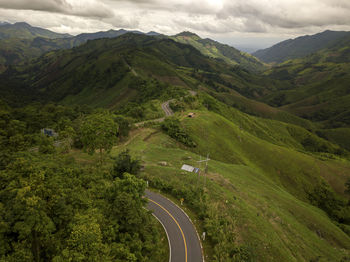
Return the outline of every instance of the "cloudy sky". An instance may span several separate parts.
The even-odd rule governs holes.
[[[0,20],[10,22],[24,21],[34,26],[44,27],[57,32],[76,34],[83,32],[92,32],[111,29],[137,29],[143,31],[155,31],[166,34],[175,34],[182,31],[192,31],[203,37],[208,37],[237,46],[266,47],[281,40],[307,34],[313,34],[327,29],[338,30],[350,30],[350,0],[0,0]]]

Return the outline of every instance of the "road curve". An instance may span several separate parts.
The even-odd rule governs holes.
[[[151,210],[155,216],[162,224],[167,234],[170,248],[170,257],[169,262],[203,262],[202,250],[198,236],[193,224],[185,213],[179,207],[169,200],[159,194],[146,190],[145,195],[148,199],[147,209]]]
[[[169,100],[163,103],[162,104],[161,106],[163,110],[164,111],[166,116],[170,116],[174,114],[172,110],[169,105],[169,103],[173,101],[174,99],[170,100]]]

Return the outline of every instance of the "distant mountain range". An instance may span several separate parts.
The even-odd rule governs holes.
[[[334,44],[339,40],[347,36],[350,36],[350,32],[340,31],[330,31],[329,30],[313,35],[308,35],[299,37],[294,39],[290,39],[279,43],[269,48],[265,49],[259,50],[253,53],[254,56],[267,63],[280,63],[290,59],[301,58],[305,56],[316,52],[322,49],[330,46]]]
[[[53,32],[49,30],[37,27],[34,27],[24,22],[19,22],[14,24],[6,23],[3,22],[0,27],[0,39],[16,38],[25,39],[31,39],[36,37],[51,38],[49,39],[64,38],[71,37],[71,35],[67,34],[61,34]]]
[[[72,36],[65,34],[57,34],[48,30],[30,26],[26,23],[17,23],[4,25],[0,27],[0,35],[3,35],[0,39],[0,73],[7,66],[20,63],[26,60],[40,56],[46,52],[54,50],[72,48],[85,43],[90,40],[105,38],[113,38],[118,37],[127,33],[142,34],[150,36],[164,38],[168,37],[153,31],[146,33],[138,31],[129,31],[124,29],[103,31],[94,33],[84,33],[76,36]],[[203,39],[196,35],[190,32],[184,32],[169,38],[178,42],[192,45],[203,54],[213,58],[223,60],[232,65],[238,65],[246,69],[253,71],[260,71],[264,68],[264,64],[254,57],[246,53],[240,51],[230,46],[222,44],[210,39]]]
[[[115,38],[104,38],[93,40],[74,48],[47,53],[36,59],[8,68],[1,76],[1,95],[23,101],[25,96],[30,99],[40,99],[52,101],[64,101],[70,104],[86,104],[111,107],[118,104],[119,106],[128,101],[147,97],[142,87],[146,84],[152,92],[160,92],[162,85],[181,86],[187,88],[207,88],[213,90],[231,90],[224,85],[240,90],[245,88],[254,89],[262,80],[252,75],[246,70],[236,66],[228,64],[221,59],[215,59],[203,54],[196,48],[191,45],[185,44],[168,37],[155,37],[144,34],[125,33]],[[152,79],[157,79],[163,84],[157,88]],[[41,46],[45,45],[43,38],[36,38],[34,42],[42,41]],[[220,74],[225,75],[225,79],[221,79]],[[228,84],[231,80],[238,84]],[[27,75],[32,75],[29,80]],[[267,85],[273,86],[273,82]]]
[[[268,77],[292,83],[288,87],[267,95],[263,101],[268,103],[273,106],[278,106],[283,109],[296,115],[315,121],[322,121],[324,125],[331,127],[337,127],[350,126],[350,35],[335,42],[330,46],[319,51],[302,58],[287,61],[264,72]]]

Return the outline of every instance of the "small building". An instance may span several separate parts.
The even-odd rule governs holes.
[[[181,169],[186,171],[189,172],[197,173],[199,172],[199,168],[194,167],[186,164],[184,164],[181,168]]]
[[[41,133],[44,135],[46,135],[50,137],[57,137],[58,135],[53,129],[47,128],[43,128],[42,130],[41,128]]]
[[[193,118],[195,115],[196,114],[192,112],[191,111],[188,115],[189,118]]]

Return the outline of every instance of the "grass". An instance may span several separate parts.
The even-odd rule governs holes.
[[[326,138],[330,141],[336,144],[340,145],[344,148],[350,151],[350,128],[338,128],[336,129],[327,129],[319,130],[320,135]]]
[[[317,122],[326,128],[349,127],[350,121],[347,116],[350,109],[350,98],[348,84],[350,80],[349,72],[350,68],[349,59],[349,38],[343,40],[343,42],[317,52],[306,57],[287,61],[266,71],[265,75],[275,79],[286,80],[292,84],[292,85],[285,89],[281,88],[279,91],[270,93],[265,95],[260,100],[275,106],[280,106],[282,110],[313,121]]]
[[[252,135],[249,131],[241,130],[238,123],[234,123],[216,114],[205,111],[197,111],[197,118],[189,119],[185,118],[182,122],[199,146],[191,152],[187,148],[168,137],[157,129],[149,128],[134,130],[129,140],[113,149],[112,156],[127,148],[137,157],[141,159],[145,167],[143,176],[148,179],[160,179],[181,189],[197,183],[197,177],[192,174],[180,170],[181,165],[185,163],[196,166],[199,154],[204,155],[210,151],[209,173],[206,182],[206,191],[208,195],[210,206],[220,210],[220,214],[232,220],[234,226],[231,232],[235,239],[236,245],[244,247],[251,253],[253,260],[260,261],[309,261],[318,257],[323,261],[338,261],[347,255],[350,247],[350,238],[334,224],[323,211],[305,202],[305,188],[313,186],[318,181],[324,179],[331,183],[341,185],[348,175],[334,175],[349,170],[349,163],[345,160],[320,160],[317,155],[306,154],[284,146],[271,143]],[[209,241],[206,245],[208,261],[213,260]],[[199,186],[204,187],[204,177],[200,178]],[[161,161],[167,162],[167,166],[160,166]],[[197,224],[201,235],[201,223]],[[242,141],[236,136],[240,134]],[[198,220],[194,214],[193,220]]]

